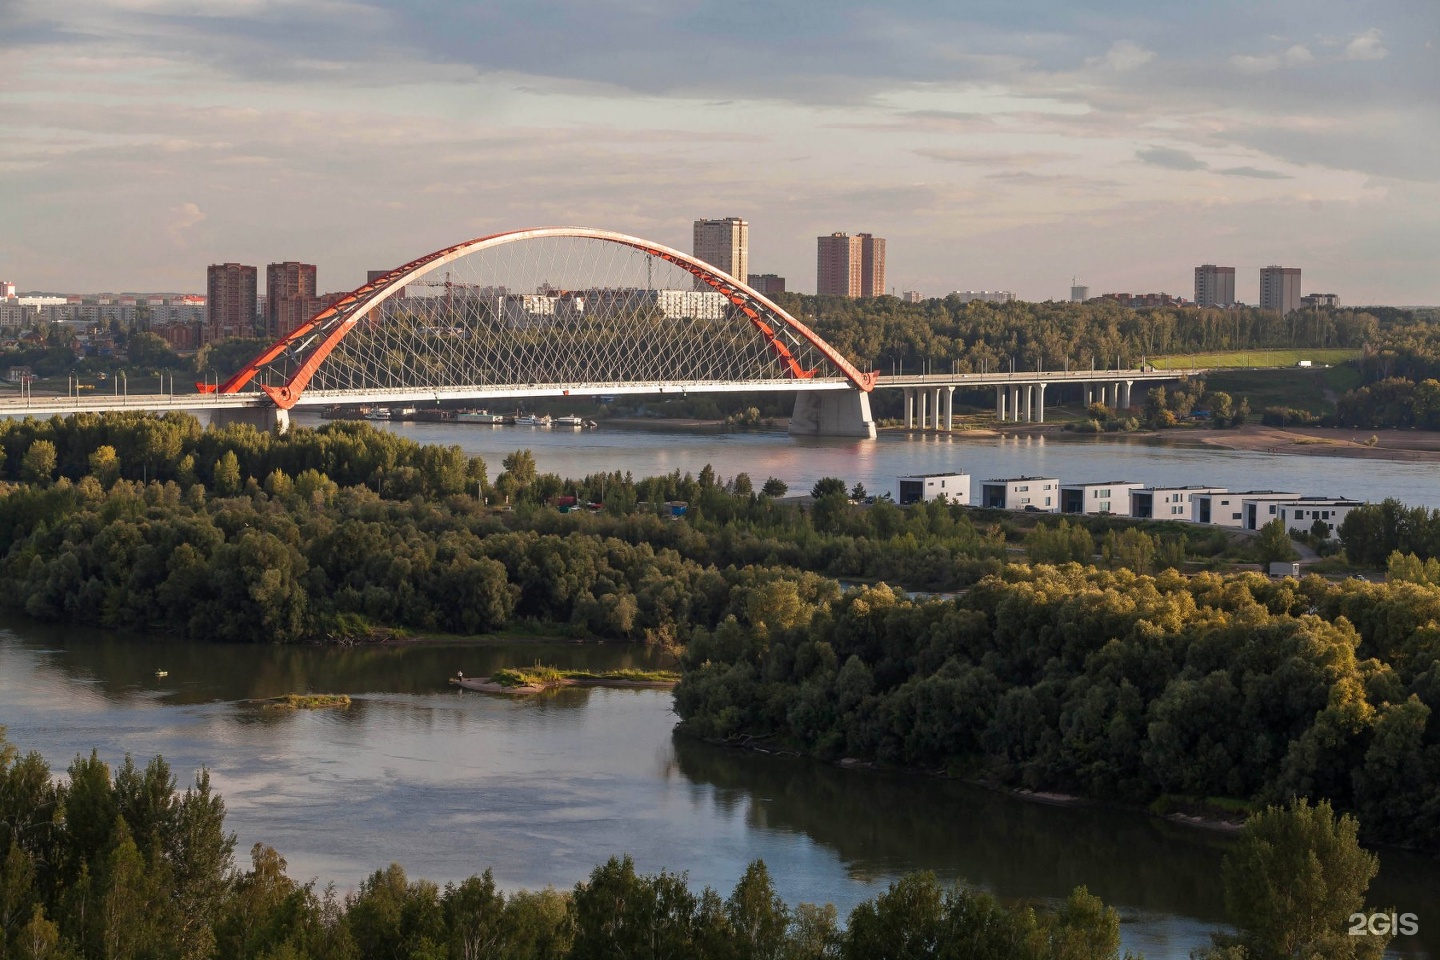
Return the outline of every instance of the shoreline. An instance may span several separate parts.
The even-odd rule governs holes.
[[[450,678],[450,683],[463,689],[485,693],[508,695],[526,695],[542,693],[548,690],[569,687],[605,687],[643,689],[672,689],[679,681],[640,681],[623,679],[585,678],[565,678],[542,683],[507,686],[494,682],[488,677],[473,678]]]

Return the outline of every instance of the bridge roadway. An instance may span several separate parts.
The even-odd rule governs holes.
[[[1205,374],[1205,369],[1157,370],[1148,367],[1139,369],[944,374],[880,376],[875,389],[904,389],[904,426],[913,429],[953,429],[953,396],[956,389],[973,389],[993,386],[996,390],[996,416],[998,420],[1013,422],[1044,422],[1045,392],[1049,386],[1076,384],[1085,386],[1085,404],[1100,403],[1115,409],[1128,409],[1132,404],[1132,388],[1135,383],[1166,381]]]
[[[942,374],[879,377],[875,389],[904,389],[906,427],[928,429],[952,429],[954,390],[996,387],[996,418],[1016,422],[1043,422],[1045,390],[1056,384],[1084,384],[1087,400],[1123,409],[1130,406],[1132,384],[1176,379],[1205,373],[1200,370],[1133,370]],[[838,377],[797,382],[792,379],[740,382],[719,381],[693,382],[522,384],[457,388],[335,391],[306,390],[299,398],[297,406],[320,407],[342,404],[406,404],[448,401],[474,401],[571,396],[576,397],[787,391],[798,393],[797,412],[809,393],[847,391],[858,394],[847,379]],[[258,427],[286,429],[289,415],[258,390],[229,394],[203,393],[46,395],[30,394],[0,398],[0,417],[45,416],[124,410],[157,412],[186,411],[208,416],[211,423],[249,422]],[[819,411],[815,417],[869,420],[867,402],[853,410]],[[840,425],[852,437],[856,428],[873,437],[873,423]],[[816,421],[814,433],[831,434],[835,425]]]

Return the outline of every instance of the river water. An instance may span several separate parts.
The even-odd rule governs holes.
[[[967,785],[744,753],[674,738],[670,693],[654,690],[573,689],[520,699],[454,690],[445,680],[458,669],[473,676],[534,661],[596,669],[649,665],[648,651],[624,645],[528,643],[481,647],[432,644],[348,649],[213,646],[12,622],[0,634],[0,722],[18,747],[39,750],[58,771],[93,746],[106,761],[164,755],[183,782],[206,765],[226,801],[242,854],[260,840],[282,851],[294,875],[348,888],[393,860],[415,875],[443,882],[491,868],[505,887],[570,886],[611,855],[630,853],[641,870],[688,871],[692,883],[728,892],[751,860],[763,857],[787,901],[834,902],[843,914],[907,871],[921,869],[983,886],[1003,897],[1056,901],[1080,883],[1122,912],[1124,945],[1154,960],[1182,960],[1224,921],[1219,869],[1226,837],[1123,811],[1024,802]],[[895,476],[960,468],[980,477],[1048,473],[1069,479],[1135,479],[1151,483],[1198,483],[1401,500],[1440,507],[1440,482],[1432,465],[1197,450],[1127,443],[1028,439],[957,440],[886,435],[874,442],[795,440],[779,434],[679,434],[600,430],[581,433],[441,424],[395,424],[393,428],[422,442],[455,443],[490,460],[493,474],[506,452],[529,447],[542,470],[573,476],[618,468],[641,476],[714,464],[721,475],[778,476],[800,491],[826,474],[893,492]],[[1440,861],[1386,849],[1370,901],[1419,914],[1421,934],[1396,944],[1408,957],[1440,958]],[[291,713],[259,711],[242,700],[304,691],[350,694],[350,709]]]
[[[746,471],[758,487],[769,475],[781,478],[796,492],[807,492],[816,479],[829,475],[864,484],[870,493],[895,492],[897,476],[941,472],[970,472],[976,492],[983,479],[1024,475],[1058,477],[1062,482],[1137,481],[1151,486],[1201,484],[1236,490],[1281,490],[1307,495],[1375,500],[1393,496],[1408,504],[1440,508],[1440,464],[1186,447],[1144,439],[1068,436],[1063,438],[1036,436],[969,438],[886,431],[875,441],[790,437],[777,431],[713,434],[612,429],[585,430],[399,421],[385,426],[420,443],[455,444],[486,459],[492,478],[501,471],[500,459],[518,449],[531,449],[541,471],[574,478],[601,471],[630,471],[637,478],[678,471],[697,473],[708,463],[724,478]],[[313,427],[323,422],[316,414],[297,415],[295,423]]]

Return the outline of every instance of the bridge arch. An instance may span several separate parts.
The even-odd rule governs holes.
[[[585,227],[560,226],[527,229],[491,234],[430,253],[364,284],[269,346],[230,379],[206,392],[235,393],[256,385],[282,410],[294,407],[328,361],[332,362],[348,337],[386,324],[384,305],[393,298],[402,302],[408,287],[462,259],[510,245],[540,240],[591,241],[636,251],[677,268],[708,292],[719,293],[732,308],[726,321],[748,328],[747,338],[733,331],[718,337],[714,349],[732,349],[743,339],[752,361],[757,350],[769,357],[779,380],[798,389],[849,387],[867,394],[876,385],[877,373],[862,373],[807,326],[747,284],[685,253],[638,237]],[[724,333],[711,324],[704,335]],[[617,367],[610,366],[606,375],[614,378]],[[467,331],[454,330],[454,336],[463,337]],[[733,388],[744,389],[743,379]]]

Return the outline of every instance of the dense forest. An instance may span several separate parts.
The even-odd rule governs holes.
[[[712,631],[695,631],[684,656],[685,675],[675,693],[682,734],[793,749],[830,759],[855,758],[1133,804],[1156,804],[1226,798],[1244,803],[1322,797],[1357,813],[1374,839],[1440,848],[1440,725],[1432,715],[1440,697],[1440,588],[1424,583],[1330,582],[1315,576],[1277,581],[1258,575],[1142,575],[1070,565],[1007,566],[952,602],[916,602],[884,586],[848,593],[839,600],[760,627],[728,620]]]
[[[248,869],[235,863],[235,837],[225,830],[225,805],[203,769],[182,793],[163,758],[139,767],[129,758],[114,772],[94,754],[78,756],[59,780],[37,753],[22,754],[0,732],[0,956],[37,960],[567,960],[1119,960],[1120,916],[1081,886],[1054,909],[1001,901],[962,884],[946,889],[930,874],[908,875],[851,911],[842,931],[833,905],[788,904],[777,895],[764,862],[752,862],[728,898],[710,889],[692,890],[684,873],[641,874],[629,857],[612,859],[569,890],[501,892],[489,871],[444,885],[409,878],[400,864],[377,870],[346,895],[291,878],[280,852],[257,842]],[[1379,862],[1357,846],[1354,820],[1334,817],[1329,807],[1301,805],[1257,814],[1226,863],[1226,895],[1237,930],[1206,953],[1217,960],[1267,960],[1292,955],[1295,945],[1332,959],[1378,957],[1387,937],[1345,937],[1343,922],[1362,906]],[[1293,870],[1297,857],[1322,876]]]

